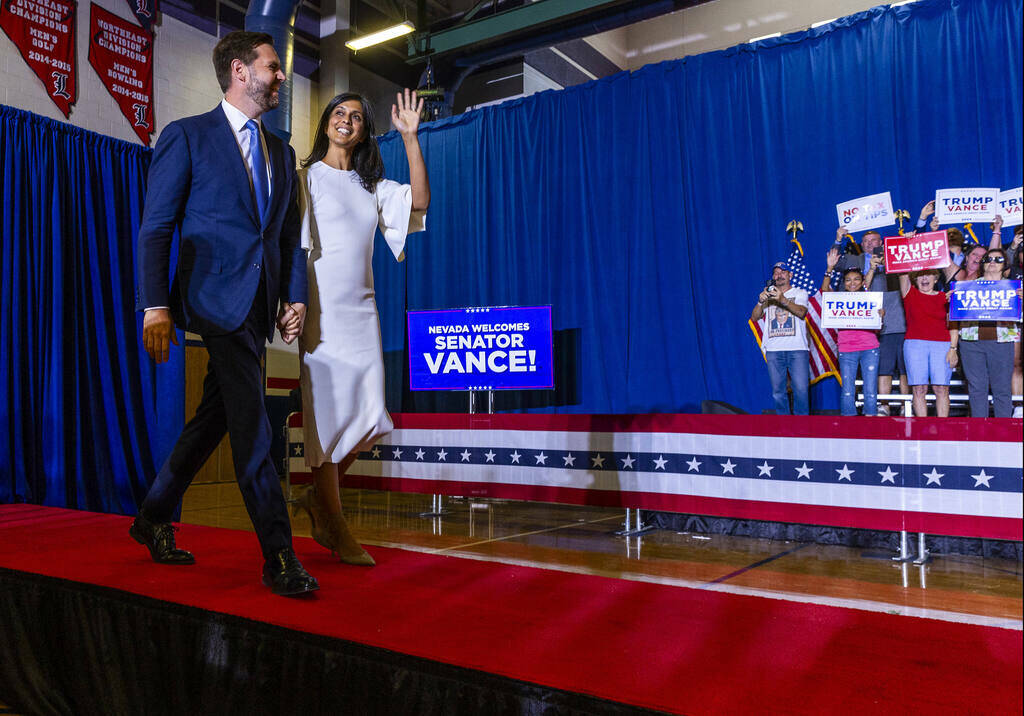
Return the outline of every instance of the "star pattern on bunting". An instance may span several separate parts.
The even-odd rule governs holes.
[[[446,470],[467,469],[543,469],[557,471],[631,472],[639,475],[689,475],[702,480],[769,479],[775,484],[831,485],[835,490],[870,486],[937,490],[982,491],[1021,496],[1022,488],[1019,468],[994,462],[970,465],[922,462],[922,450],[907,448],[907,462],[856,462],[766,454],[734,453],[704,454],[636,451],[539,449],[524,440],[517,447],[515,443],[471,448],[456,444],[421,445],[383,442],[372,446],[357,456],[363,460],[444,464]],[[287,449],[292,469],[297,472],[309,472],[303,463],[302,428],[291,428]],[[704,465],[719,466],[720,470],[701,471]],[[919,474],[923,476],[919,482],[907,482]]]
[[[987,488],[991,488],[990,482],[994,476],[992,475],[987,475],[983,467],[982,470],[977,474],[972,474],[971,478],[975,480],[975,487],[979,487],[983,485]]]

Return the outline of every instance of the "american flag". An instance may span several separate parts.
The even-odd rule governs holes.
[[[826,329],[821,326],[821,293],[817,282],[806,267],[802,247],[797,239],[791,239],[794,246],[785,263],[793,273],[791,284],[809,293],[808,310],[805,318],[809,338],[810,380],[812,384],[830,376],[840,380],[837,359],[837,331],[833,329]],[[766,317],[764,315],[758,322],[748,321],[763,355],[762,339]]]

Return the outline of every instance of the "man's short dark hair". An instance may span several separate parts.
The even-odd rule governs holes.
[[[269,33],[242,31],[233,31],[224,36],[217,44],[213,51],[213,62],[217,79],[222,91],[226,93],[231,84],[231,64],[234,59],[238,59],[244,64],[249,66],[256,60],[257,54],[256,48],[265,44],[273,46],[273,38]]]

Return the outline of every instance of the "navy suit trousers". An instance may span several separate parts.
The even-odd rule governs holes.
[[[230,333],[202,336],[210,357],[202,399],[195,415],[184,428],[170,456],[159,472],[141,508],[142,514],[149,520],[159,523],[171,521],[189,485],[227,432],[230,440],[236,476],[244,502],[253,524],[265,559],[284,548],[291,547],[291,528],[278,476],[270,457],[272,435],[264,401],[262,359],[265,348],[264,328],[266,321],[262,284],[250,312],[239,328]]]

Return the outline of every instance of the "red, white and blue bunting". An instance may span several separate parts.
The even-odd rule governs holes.
[[[1022,461],[1020,420],[797,417],[706,415],[573,416],[567,415],[438,415],[406,414],[394,416],[396,430],[371,449],[362,453],[345,479],[345,486],[415,492],[641,508],[752,519],[1016,540],[1022,539]],[[290,429],[290,468],[297,474],[308,472],[302,457],[301,427]]]

